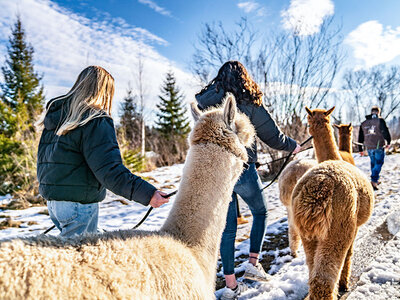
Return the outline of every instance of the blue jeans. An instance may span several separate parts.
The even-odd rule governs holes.
[[[266,230],[267,210],[267,204],[262,191],[262,185],[257,173],[254,163],[251,163],[248,169],[244,171],[235,186],[231,201],[228,209],[226,226],[222,235],[220,250],[224,274],[229,275],[234,274],[234,263],[235,241],[237,229],[237,212],[236,201],[237,195],[240,195],[249,207],[253,216],[253,222],[250,235],[250,252],[255,253],[260,253],[262,244]]]
[[[378,181],[382,166],[384,162],[385,152],[383,148],[380,148],[376,149],[368,150],[368,154],[370,158],[371,166],[371,181],[377,183]]]
[[[60,231],[60,236],[65,237],[71,237],[75,235],[80,235],[86,233],[93,233],[97,232],[99,205],[98,203],[84,204],[68,201],[47,201],[47,205],[50,217],[53,222]]]

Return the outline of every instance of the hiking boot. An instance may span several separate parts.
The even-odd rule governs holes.
[[[262,266],[258,261],[255,267],[250,263],[247,264],[244,275],[243,276],[244,278],[257,281],[266,281],[270,280],[270,275],[266,273]]]
[[[237,298],[240,294],[248,289],[247,285],[245,283],[241,282],[237,282],[237,286],[235,289],[231,289],[227,287],[225,287],[220,299],[223,300],[237,299]]]
[[[371,184],[373,188],[375,191],[379,189],[378,187],[378,183],[371,181]]]

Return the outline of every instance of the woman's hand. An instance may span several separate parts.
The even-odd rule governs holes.
[[[296,154],[301,151],[302,147],[298,144],[297,143],[295,150],[294,149],[293,154]]]
[[[164,204],[169,202],[169,198],[170,197],[166,198],[162,196],[166,196],[167,194],[163,192],[156,190],[158,191],[155,191],[151,199],[149,204],[154,208],[157,208]]]

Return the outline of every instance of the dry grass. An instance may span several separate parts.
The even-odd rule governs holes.
[[[20,228],[22,223],[23,222],[12,220],[12,218],[8,218],[0,222],[0,230],[1,230],[12,227],[16,228]]]

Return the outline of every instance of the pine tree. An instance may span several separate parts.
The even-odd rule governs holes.
[[[183,100],[184,98],[179,89],[176,85],[176,81],[173,73],[170,71],[166,73],[166,78],[161,89],[161,94],[159,97],[161,101],[157,106],[159,112],[157,113],[158,121],[156,121],[157,129],[165,139],[186,138],[190,130],[189,123],[186,114],[187,110],[184,106]]]
[[[34,122],[43,109],[44,98],[43,93],[43,87],[41,84],[41,77],[34,71],[33,58],[34,51],[32,46],[26,42],[25,34],[20,17],[18,16],[12,31],[7,48],[7,56],[5,61],[5,65],[1,68],[4,81],[0,85],[1,92],[0,97],[0,194],[8,193],[23,189],[35,189],[36,177],[36,169],[35,158],[37,149]]]
[[[18,16],[11,34],[7,48],[7,56],[5,61],[5,65],[1,68],[4,79],[4,83],[0,84],[1,91],[2,89],[0,112],[0,128],[1,132],[9,136],[13,134],[18,130],[24,130],[29,129],[32,133],[34,130],[34,122],[42,111],[44,102],[43,87],[40,82],[42,78],[34,71],[33,59],[34,49],[26,40],[25,34],[20,17]],[[7,127],[4,123],[7,123]]]
[[[124,98],[120,108],[120,123],[119,132],[127,142],[130,148],[139,148],[141,141],[140,142],[141,129],[141,120],[142,116],[138,109],[137,98],[133,93],[132,89],[129,87],[127,92],[127,96]]]

